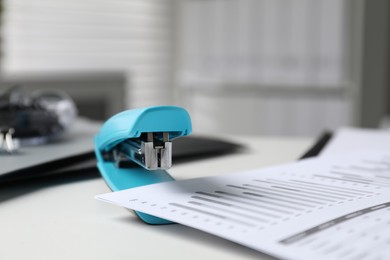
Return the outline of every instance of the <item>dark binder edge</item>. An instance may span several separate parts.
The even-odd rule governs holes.
[[[334,134],[330,131],[325,131],[324,133],[320,135],[320,136],[312,147],[302,155],[299,159],[300,160],[308,158],[317,156],[323,149],[328,143],[331,139],[333,135]]]
[[[47,162],[26,168],[10,172],[0,176],[0,188],[11,183],[16,184],[24,182],[29,182],[40,181],[44,179],[66,178],[66,176],[83,175],[91,177],[99,177],[100,175],[96,167],[95,153],[91,151],[84,153],[71,156]],[[175,163],[180,163],[233,153],[245,148],[242,145],[221,139],[201,136],[191,136],[174,140],[175,148],[172,155]]]

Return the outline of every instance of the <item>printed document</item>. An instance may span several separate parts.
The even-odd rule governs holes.
[[[287,165],[226,175],[157,184],[96,196],[97,199],[163,218],[213,234],[279,258],[292,259],[390,259],[390,152],[371,152],[342,157],[328,157],[310,159]]]

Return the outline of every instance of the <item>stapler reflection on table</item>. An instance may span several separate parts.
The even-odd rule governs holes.
[[[185,109],[173,106],[159,106],[128,110],[115,115],[106,121],[95,138],[95,151],[97,159],[97,164],[99,171],[110,188],[115,191],[156,183],[170,181],[174,179],[165,171],[172,166],[172,144],[171,140],[180,137],[185,136],[190,134],[192,130],[191,120],[188,113]],[[169,221],[140,212],[136,212],[140,219],[149,224],[169,224]]]

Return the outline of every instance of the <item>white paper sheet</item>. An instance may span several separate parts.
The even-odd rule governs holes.
[[[390,148],[390,131],[386,130],[367,129],[359,128],[342,128],[334,133],[334,134],[329,142],[320,153],[320,157],[340,155],[355,153],[358,151],[381,151],[386,149],[389,150]]]
[[[277,167],[222,176],[195,179],[151,185],[113,193],[98,195],[97,199],[150,214],[202,230],[283,259],[390,259],[390,153],[370,153],[357,156],[338,158],[312,159]]]

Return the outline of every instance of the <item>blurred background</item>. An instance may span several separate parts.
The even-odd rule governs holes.
[[[179,105],[188,109],[192,117],[195,133],[220,133],[289,136],[315,136],[324,131],[344,126],[389,127],[390,99],[388,71],[389,67],[390,2],[386,0],[367,1],[359,0],[33,0],[1,0],[1,89],[17,83],[29,90],[40,89],[62,89],[69,93],[76,102],[81,115],[102,120],[126,108],[154,105]]]

